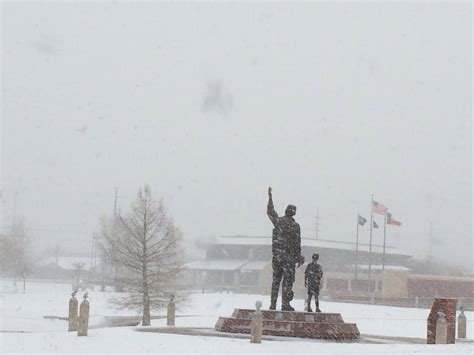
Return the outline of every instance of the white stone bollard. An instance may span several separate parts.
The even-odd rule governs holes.
[[[466,317],[464,313],[463,307],[460,308],[461,312],[460,315],[458,317],[458,337],[459,339],[463,339],[466,338]]]
[[[263,314],[261,310],[260,309],[262,305],[262,301],[257,301],[256,304],[256,311],[253,315],[252,317],[251,328],[251,337],[250,342],[253,343],[261,343],[263,326]]]
[[[172,295],[169,303],[167,309],[167,326],[175,326],[175,310],[174,295]]]
[[[90,307],[89,303],[87,299],[88,295],[87,291],[83,297],[83,301],[81,302],[79,314],[79,319],[78,336],[87,336],[88,332],[88,327],[89,317]]]
[[[70,300],[69,301],[69,308],[68,327],[68,331],[77,331],[78,321],[78,302],[75,296],[76,295],[76,291],[75,291],[70,295],[72,296]]]
[[[447,344],[447,323],[446,321],[444,312],[438,312],[438,318],[436,324],[435,344]]]

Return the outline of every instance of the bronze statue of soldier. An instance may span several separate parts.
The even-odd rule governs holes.
[[[268,187],[268,194],[267,214],[274,226],[272,236],[272,261],[273,275],[270,310],[276,310],[276,306],[280,282],[282,285],[282,305],[281,310],[286,311],[295,311],[290,302],[294,297],[293,288],[293,284],[295,280],[295,271],[296,265],[300,266],[304,263],[304,259],[301,253],[301,237],[299,224],[295,221],[294,217],[296,213],[296,206],[292,205],[288,205],[285,211],[285,215],[280,218],[275,211],[272,198],[272,188]]]

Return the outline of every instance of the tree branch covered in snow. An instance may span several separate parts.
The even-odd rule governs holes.
[[[117,278],[127,292],[124,296],[115,299],[114,303],[125,308],[143,308],[143,325],[150,325],[150,310],[159,308],[169,302],[171,295],[175,295],[179,301],[181,287],[180,282],[183,263],[181,245],[181,234],[171,217],[168,216],[162,201],[158,201],[153,198],[149,187],[146,186],[138,191],[137,197],[130,210],[127,214],[118,216],[115,227],[115,237],[113,253],[113,260],[119,267],[119,274]]]

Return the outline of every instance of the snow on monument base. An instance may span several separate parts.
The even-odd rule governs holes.
[[[352,323],[345,323],[339,313],[317,313],[301,312],[279,311],[266,311],[263,312],[263,335],[269,335],[321,339],[341,341],[350,341],[359,339],[360,334],[356,324]],[[217,331],[233,333],[250,333],[252,315],[256,310],[244,309],[235,309],[231,317],[219,317],[215,327]]]

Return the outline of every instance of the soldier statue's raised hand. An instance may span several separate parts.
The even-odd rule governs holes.
[[[293,297],[293,284],[295,280],[295,267],[298,263],[298,267],[305,262],[301,254],[301,242],[300,227],[293,217],[296,215],[296,206],[292,205],[288,205],[285,211],[285,215],[280,218],[275,211],[272,198],[272,188],[268,187],[268,194],[267,214],[271,221],[274,227],[272,237],[272,256],[273,278],[271,293],[271,301],[270,310],[275,310],[278,296],[279,285],[282,281],[282,310],[287,311],[294,311],[294,308],[289,304]]]

